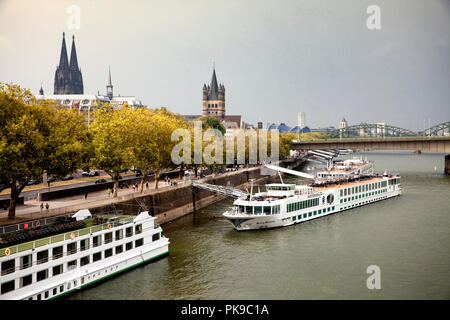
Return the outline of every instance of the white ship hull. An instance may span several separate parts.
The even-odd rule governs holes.
[[[2,286],[7,283],[14,284],[15,290],[0,293],[0,300],[51,300],[73,292],[116,275],[145,263],[155,260],[169,254],[169,239],[162,235],[162,229],[154,224],[154,217],[145,218],[144,212],[144,219],[134,220],[124,224],[103,225],[90,227],[90,232],[83,235],[73,230],[74,237],[65,236],[64,240],[40,247],[35,241],[32,249],[1,257],[1,262],[14,258],[16,267],[13,272],[4,272],[0,278],[0,282]],[[36,253],[45,250],[51,253],[54,247],[64,246],[64,251],[60,257],[49,257],[46,261],[36,262]],[[21,256],[31,255],[34,261],[31,266],[22,269],[21,262]],[[85,249],[80,250],[79,244],[85,240],[89,241],[89,246]],[[78,244],[74,253],[69,253],[68,244]],[[101,241],[98,245],[93,245],[93,237],[100,237]],[[24,280],[27,276],[32,278],[32,283],[24,285]],[[115,234],[108,242],[104,238],[108,234]],[[39,279],[37,275],[45,270],[45,276]],[[143,227],[139,232],[134,229],[139,225]],[[61,267],[62,272],[56,273],[55,268]],[[134,230],[131,234],[126,234],[126,229]],[[84,258],[88,259],[86,263],[80,263]],[[117,232],[121,232],[117,239]],[[98,258],[94,258],[97,254]]]
[[[321,205],[318,206],[313,209],[306,209],[289,212],[282,212],[278,214],[266,215],[262,214],[258,215],[252,214],[253,215],[236,214],[231,211],[227,211],[223,215],[233,226],[236,230],[241,231],[256,230],[265,229],[288,226],[319,218],[343,211],[351,209],[397,196],[401,194],[401,189],[396,186],[390,186],[382,193],[371,195],[367,197],[355,199],[341,204],[339,197],[339,189],[335,189],[333,193],[336,200],[334,203]]]

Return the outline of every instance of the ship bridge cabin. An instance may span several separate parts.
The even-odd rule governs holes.
[[[294,184],[268,184],[266,185],[267,193],[267,197],[274,197],[278,198],[283,197],[293,196],[294,194],[295,189],[296,185]]]

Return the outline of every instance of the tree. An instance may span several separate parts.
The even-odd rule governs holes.
[[[113,196],[117,198],[117,192],[119,183],[120,171],[132,165],[132,160],[133,154],[131,148],[133,142],[132,135],[134,127],[132,120],[133,109],[127,105],[119,109],[113,107],[108,105],[100,105],[95,112],[94,119],[91,125],[92,143],[92,152],[91,165],[103,170],[111,176],[114,182]]]
[[[202,127],[205,129],[210,129],[208,128],[216,129],[220,131],[221,131],[222,135],[224,135],[226,131],[225,127],[222,124],[219,120],[213,117],[209,116],[203,116],[194,121],[202,121]]]
[[[132,139],[133,143],[132,147],[133,161],[134,165],[140,168],[143,173],[141,184],[141,191],[150,171],[154,173],[155,184],[155,188],[158,189],[158,180],[163,173],[176,166],[172,161],[171,155],[173,147],[178,143],[171,140],[172,133],[177,129],[183,129],[187,128],[187,123],[182,117],[172,113],[165,108],[152,110],[145,109],[135,110],[133,117],[133,121],[135,128]]]
[[[59,109],[53,104],[46,102],[38,102],[29,90],[23,89],[17,85],[0,83],[0,182],[11,189],[10,202],[8,218],[12,220],[15,216],[15,207],[21,192],[31,179],[39,179],[42,175],[44,169],[56,175],[63,175],[73,172],[79,165],[80,154],[84,152],[83,145],[87,138],[87,129],[83,124],[81,116],[70,110]],[[67,115],[69,121],[65,120]]]

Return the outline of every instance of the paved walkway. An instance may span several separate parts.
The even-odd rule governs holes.
[[[0,209],[0,226],[5,225],[19,223],[24,221],[68,213],[70,211],[76,211],[80,209],[108,204],[136,196],[138,196],[155,192],[154,186],[154,182],[148,184],[148,190],[144,184],[144,191],[142,194],[140,190],[133,190],[132,186],[122,189],[118,189],[118,197],[114,198],[105,190],[89,193],[86,199],[85,199],[84,195],[79,195],[47,201],[38,201],[37,199],[25,201],[24,205],[20,205],[16,207],[16,214],[14,220],[8,220],[8,210]],[[166,181],[160,181],[158,184],[158,191],[185,185],[188,181],[184,182],[177,179],[171,179],[177,183],[177,186],[170,186]],[[46,204],[49,203],[49,210],[46,210]],[[42,202],[44,209],[40,208]]]

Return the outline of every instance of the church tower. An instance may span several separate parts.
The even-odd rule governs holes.
[[[108,96],[111,101],[113,97],[113,87],[111,79],[111,75],[110,66],[109,68],[109,73],[107,87],[107,96]]]
[[[208,86],[204,84],[202,92],[203,92],[202,103],[202,116],[211,116],[216,118],[220,120],[224,120],[225,116],[225,88],[222,84],[218,85],[215,71],[214,67],[210,85]]]
[[[69,65],[68,57],[65,40],[65,34],[63,31],[63,37],[61,50],[60,57],[60,61],[55,73],[54,88],[54,94],[83,94],[83,83],[81,71],[78,66],[76,50],[75,46],[74,37],[72,37],[73,41],[71,51],[70,63]]]

